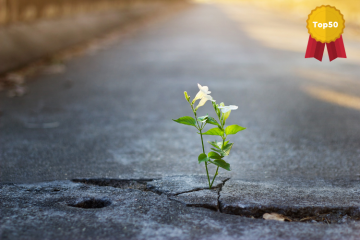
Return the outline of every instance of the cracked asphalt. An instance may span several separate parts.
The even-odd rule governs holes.
[[[352,220],[334,224],[293,222],[285,223],[249,218],[260,213],[259,208],[300,216],[328,212],[355,217],[359,216],[360,156],[360,117],[359,46],[359,39],[345,32],[344,37],[348,58],[328,62],[326,51],[322,62],[304,58],[308,36],[304,22],[287,18],[283,15],[245,5],[195,5],[164,21],[153,24],[102,51],[68,61],[65,73],[35,76],[27,85],[29,93],[19,98],[8,98],[4,92],[0,93],[1,105],[0,143],[1,147],[0,229],[1,239],[256,239],[358,239],[360,223]],[[228,160],[233,168],[231,172],[219,171],[223,180],[230,178],[220,190],[205,190],[204,166],[197,163],[197,157],[201,150],[200,140],[194,128],[174,123],[170,120],[193,113],[182,96],[185,89],[193,98],[197,91],[197,83],[208,86],[217,101],[239,106],[238,110],[232,112],[228,122],[248,128],[230,138],[234,145]],[[69,180],[77,178],[146,179],[149,191],[130,187],[98,186]],[[80,209],[68,206],[70,202],[87,198],[109,199],[112,205],[97,209]],[[198,110],[204,114],[212,114],[210,103]],[[264,29],[271,30],[277,28],[278,34],[264,34]],[[190,176],[203,180],[194,182]]]

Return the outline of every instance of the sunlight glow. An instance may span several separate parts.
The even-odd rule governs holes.
[[[341,106],[358,110],[360,110],[360,97],[355,96],[330,90],[324,88],[309,86],[305,86],[307,87],[303,87],[304,92],[317,99],[334,104]]]

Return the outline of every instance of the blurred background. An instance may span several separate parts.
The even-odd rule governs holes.
[[[0,24],[5,25],[22,22],[29,22],[44,19],[51,19],[89,13],[97,13],[112,10],[130,10],[131,8],[138,7],[150,4],[151,5],[160,4],[167,1],[161,0],[154,0],[150,1],[138,0],[29,0],[0,0]],[[170,0],[167,2],[175,1]]]
[[[196,161],[201,146],[196,132],[174,123],[170,120],[192,114],[183,96],[185,89],[193,98],[198,90],[197,83],[208,86],[215,99],[228,105],[238,105],[239,109],[231,113],[229,123],[244,126],[248,129],[231,138],[235,143],[230,160],[234,171],[220,173],[233,177],[253,179],[286,177],[313,178],[349,178],[359,180],[360,134],[360,3],[354,0],[272,0],[197,0],[193,1],[179,0],[0,0],[0,90],[0,115],[2,180],[12,182],[37,181],[83,177],[157,177],[166,174],[181,174],[204,173],[204,169]],[[347,57],[329,62],[326,47],[322,62],[304,58],[309,35],[305,25],[308,14],[316,7],[323,4],[336,6],[344,15],[346,27],[343,36]],[[204,115],[213,111],[208,103],[201,110]]]
[[[352,24],[360,25],[360,18],[359,14],[360,8],[360,4],[355,0],[347,0],[343,1],[333,0],[280,0],[222,0],[224,1],[218,0],[211,1],[203,0],[196,0],[199,2],[212,2],[233,4],[239,2],[252,4],[256,6],[266,8],[270,10],[279,10],[288,12],[295,15],[295,16],[303,19],[307,19],[307,15],[314,9],[318,6],[325,5],[335,6],[336,8],[341,10],[342,14],[346,16],[347,25]]]

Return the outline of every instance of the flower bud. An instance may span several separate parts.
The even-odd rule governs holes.
[[[184,91],[184,95],[186,100],[189,102],[190,98],[190,95],[189,97],[186,91]]]

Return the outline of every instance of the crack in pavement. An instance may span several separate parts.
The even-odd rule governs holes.
[[[217,203],[218,209],[219,212],[222,213],[222,211],[220,203],[220,198],[222,189],[225,184],[229,179],[230,181],[230,178],[228,178],[224,180],[223,181],[222,185],[221,185],[219,190],[218,193]]]
[[[320,190],[314,198],[318,206],[313,205],[308,202],[297,202],[293,199],[299,197],[295,194],[294,196],[289,195],[285,198],[290,200],[284,205],[284,199],[276,200],[285,196],[275,191],[273,187],[270,189],[266,186],[267,191],[261,188],[257,190],[256,186],[262,183],[248,183],[237,180],[230,180],[230,178],[222,178],[212,189],[208,189],[207,185],[199,186],[199,176],[168,176],[160,179],[108,179],[104,178],[94,179],[74,179],[73,182],[79,182],[87,184],[102,186],[110,186],[118,188],[139,190],[144,191],[150,191],[159,195],[165,195],[169,201],[175,201],[184,204],[189,207],[200,207],[210,209],[221,213],[241,216],[251,218],[257,218],[262,219],[264,213],[275,213],[282,214],[298,222],[305,222],[344,223],[356,220],[360,220],[359,216],[360,208],[355,206],[350,206],[325,205],[320,201],[322,196]],[[229,184],[224,191],[224,186],[229,180]]]
[[[220,192],[226,181],[227,181],[231,178],[226,178],[217,183],[211,190],[206,186],[193,188],[189,190],[174,193],[164,191],[146,183],[148,183],[157,180],[162,180],[160,179],[120,179],[98,178],[81,178],[71,180],[76,183],[81,183],[100,186],[109,186],[117,188],[129,188],[144,191],[150,191],[159,195],[165,194],[169,200],[179,202],[189,207],[201,207],[221,212],[219,200],[220,196]],[[200,192],[203,191],[203,193],[193,195],[192,193]],[[194,199],[199,200],[194,203]],[[185,196],[185,200],[181,198]],[[216,195],[213,193],[216,192]]]

